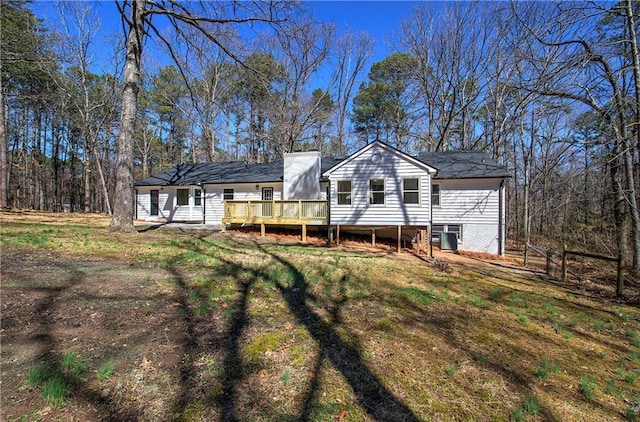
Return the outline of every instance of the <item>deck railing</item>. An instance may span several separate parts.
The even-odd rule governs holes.
[[[326,200],[274,200],[270,201],[254,200],[228,200],[224,202],[224,212],[223,223],[279,224],[312,225],[327,225],[327,209],[328,205]]]

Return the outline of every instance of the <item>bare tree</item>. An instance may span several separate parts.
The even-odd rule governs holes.
[[[71,103],[81,117],[81,127],[83,142],[83,154],[82,158],[84,191],[84,212],[91,212],[91,186],[92,174],[96,174],[102,192],[104,204],[107,212],[111,215],[111,207],[105,177],[97,150],[98,136],[114,116],[114,110],[111,91],[115,88],[114,79],[100,78],[89,71],[92,59],[90,51],[100,28],[100,20],[98,14],[90,3],[62,2],[57,5],[64,38],[63,52],[65,59],[72,69],[73,77],[67,79],[67,88],[66,93]],[[99,86],[102,82],[107,84]]]
[[[239,1],[227,2],[201,2],[183,3],[175,1],[160,2],[153,0],[124,0],[116,3],[127,31],[126,58],[124,72],[124,83],[116,168],[117,173],[113,216],[109,230],[128,232],[136,232],[133,225],[134,205],[133,176],[133,149],[137,106],[141,69],[141,61],[145,37],[152,35],[160,42],[164,42],[173,58],[178,56],[168,40],[152,23],[152,16],[164,16],[172,26],[179,34],[182,28],[189,27],[197,29],[214,45],[235,60],[241,60],[214,32],[209,30],[212,25],[239,25],[250,24],[256,26],[264,23],[281,29],[288,19],[287,12],[292,8],[288,2],[257,2],[247,3]]]
[[[314,98],[308,90],[312,78],[325,63],[329,52],[335,29],[332,25],[316,24],[311,20],[307,20],[296,27],[294,31],[290,31],[278,37],[278,50],[282,52],[277,59],[282,65],[282,74],[280,80],[279,96],[273,99],[275,105],[273,123],[269,137],[271,146],[280,154],[297,150],[303,134],[308,130],[312,123],[312,117],[321,104],[322,97]],[[325,93],[333,85],[334,81],[329,79]]]
[[[336,71],[335,77],[336,82],[334,90],[337,114],[337,131],[335,144],[332,149],[340,156],[346,155],[348,147],[346,141],[346,136],[345,129],[349,112],[349,107],[355,85],[367,62],[370,58],[373,52],[374,41],[368,33],[348,33],[339,39],[334,49],[337,50],[335,67]]]
[[[418,5],[410,16],[401,23],[401,43],[408,52],[418,59],[419,66],[416,73],[422,87],[421,92],[426,113],[426,128],[423,136],[426,149],[442,150],[450,147],[468,149],[479,139],[471,123],[481,104],[480,99],[486,89],[486,74],[497,44],[488,42],[492,39],[492,32],[489,16],[484,4],[474,3],[458,3],[439,11],[428,5]]]
[[[638,265],[640,250],[640,239],[638,232],[640,225],[632,166],[632,150],[629,142],[625,85],[621,84],[627,67],[619,64],[625,60],[595,25],[607,12],[589,3],[573,4],[556,3],[552,4],[529,3],[513,5],[513,10],[524,31],[525,38],[520,39],[519,59],[529,64],[531,70],[530,79],[522,84],[522,88],[543,96],[559,98],[584,104],[598,113],[610,124],[614,141],[610,163],[611,186],[614,193],[614,218],[617,235],[618,251],[625,260],[627,256],[627,239],[632,238],[634,267]],[[628,215],[632,223],[632,236],[630,236],[626,225]],[[622,294],[623,285],[617,285],[617,293]]]

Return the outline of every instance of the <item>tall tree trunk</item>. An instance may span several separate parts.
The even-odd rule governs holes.
[[[116,182],[113,215],[110,226],[110,230],[115,231],[132,232],[136,231],[133,224],[134,210],[133,167],[133,156],[134,134],[137,109],[137,100],[139,91],[141,60],[144,31],[144,24],[146,0],[134,0],[131,7],[131,14],[129,24],[129,31],[126,46],[126,58],[124,72],[124,87],[122,95],[120,129],[117,148],[118,154],[116,165]]]
[[[627,138],[625,141],[625,172],[627,180],[627,187],[631,211],[633,259],[632,263],[633,269],[637,274],[640,270],[640,216],[638,211],[637,198],[634,179],[633,150],[631,143]],[[630,37],[630,41],[632,52],[635,98],[635,127],[637,140],[636,144],[640,146],[640,63],[638,43],[636,35],[635,22],[632,5],[632,0],[625,0],[625,6]]]
[[[99,156],[98,156],[95,143],[94,142],[93,149],[93,155],[96,163],[95,164],[103,194],[104,207],[106,208],[108,214],[112,216],[112,211],[109,198],[109,195],[102,167]]]
[[[0,85],[0,207],[7,207],[8,172],[7,145],[6,133],[5,129],[6,125],[6,112],[4,100],[4,91]]]

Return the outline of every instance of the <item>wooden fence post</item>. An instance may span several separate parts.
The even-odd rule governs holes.
[[[552,252],[553,253],[551,249],[548,249],[546,255],[546,264],[545,271],[547,275],[550,275],[551,271],[552,256]]]
[[[562,282],[565,283],[567,278],[567,259],[566,244],[563,244],[562,259]]]
[[[622,258],[622,254],[618,252],[617,263],[617,272],[616,291],[616,295],[619,296],[623,296],[624,284],[624,262]]]

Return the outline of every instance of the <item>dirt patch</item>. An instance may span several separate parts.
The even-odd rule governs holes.
[[[21,417],[43,406],[40,391],[27,383],[30,371],[41,365],[57,366],[68,352],[75,351],[86,364],[86,371],[76,380],[70,383],[70,405],[63,408],[47,407],[39,414],[47,420],[65,420],[136,419],[140,412],[136,397],[121,397],[118,389],[123,387],[106,380],[101,382],[97,377],[97,369],[111,361],[116,372],[125,374],[139,369],[153,355],[166,366],[158,370],[172,370],[182,357],[181,333],[185,333],[185,321],[178,311],[176,291],[171,282],[173,275],[162,270],[149,270],[132,266],[129,262],[97,259],[84,259],[47,253],[23,255],[5,249],[2,258],[2,282],[1,286],[2,310],[2,412],[4,420]]]

